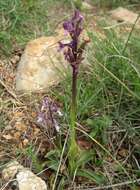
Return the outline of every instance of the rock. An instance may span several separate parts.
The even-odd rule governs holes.
[[[17,161],[12,161],[14,162],[11,162],[8,164],[6,166],[3,170],[2,172],[2,176],[5,181],[7,181],[14,178],[18,171],[24,168],[23,167],[23,166],[18,163]]]
[[[20,61],[18,65],[16,76],[16,87],[17,91],[26,91],[24,92],[31,91],[41,91],[48,88],[53,85],[57,84],[57,83],[61,80],[59,79],[65,75],[68,64],[64,59],[63,54],[63,53],[58,51],[58,41],[62,40],[62,36],[58,35],[57,37],[41,37],[37,39],[30,41],[27,45],[22,56]]]
[[[93,6],[91,5],[87,2],[83,1],[82,4],[82,9],[85,10],[93,10]]]
[[[74,4],[77,9],[83,10],[87,10],[87,11],[89,10],[93,10],[93,6],[90,4],[88,4],[90,3],[82,0],[74,0]]]
[[[139,15],[135,13],[131,11],[130,11],[127,9],[120,7],[112,11],[111,12],[112,18],[116,19],[118,21],[122,21],[126,22],[130,24],[134,24],[138,16]],[[140,28],[140,19],[139,19],[136,24],[136,26],[139,26]]]
[[[33,173],[28,169],[25,168],[16,161],[14,161],[12,162],[6,166],[6,167],[2,172],[2,177],[5,181],[9,181],[11,179],[15,178],[17,182],[18,189],[21,190],[47,190],[47,186],[45,182],[46,181],[44,181]]]
[[[16,175],[17,183],[18,181],[19,190],[47,190],[47,188],[46,184],[42,179],[38,177],[30,171],[26,169],[25,169],[21,171]]]

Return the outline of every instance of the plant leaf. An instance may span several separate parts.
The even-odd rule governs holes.
[[[57,187],[57,190],[64,190],[64,187],[66,183],[66,179],[65,176],[62,176],[61,181],[60,179],[59,183]]]
[[[48,152],[45,156],[45,158],[56,157],[60,157],[60,151],[57,149],[53,150],[52,150]]]
[[[104,183],[105,181],[105,177],[101,174],[94,172],[90,170],[82,169],[81,169],[77,171],[77,176],[85,177],[86,178],[90,180],[95,182],[100,185]]]
[[[82,166],[83,165],[84,165],[91,160],[93,160],[94,156],[95,156],[95,152],[93,151],[81,151],[79,158],[79,160],[77,162],[78,167]]]

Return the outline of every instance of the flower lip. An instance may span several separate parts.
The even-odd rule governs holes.
[[[79,36],[82,30],[82,26],[81,25],[83,20],[83,16],[81,15],[79,10],[76,10],[73,17],[71,18],[73,19],[64,22],[63,25],[64,30],[65,30],[69,33],[73,35],[75,35]],[[79,33],[76,32],[77,30],[78,32]]]
[[[63,23],[63,26],[64,30],[68,31],[69,32],[73,32],[74,29],[73,24],[71,21],[67,21]]]

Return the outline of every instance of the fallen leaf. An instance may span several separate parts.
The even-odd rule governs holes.
[[[13,136],[9,134],[5,135],[3,135],[3,138],[7,139],[5,140],[9,140],[13,139]]]
[[[22,122],[17,122],[15,123],[15,127],[18,131],[22,131],[23,132],[27,130],[27,126]]]
[[[120,150],[119,150],[118,154],[123,157],[126,157],[128,154],[128,150],[123,148]]]
[[[13,114],[14,119],[19,118],[20,118],[24,117],[24,113],[19,111],[15,112]]]
[[[29,141],[27,138],[23,140],[23,145],[26,146],[28,145]]]
[[[34,128],[33,132],[35,136],[36,135],[40,132],[40,129],[38,128]]]
[[[84,140],[78,140],[77,142],[80,147],[88,150],[89,149],[90,149],[92,144],[88,141]]]
[[[19,139],[21,135],[21,133],[20,132],[16,132],[14,135],[14,139],[16,140],[20,140]]]

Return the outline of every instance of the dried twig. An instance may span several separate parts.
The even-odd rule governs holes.
[[[128,134],[127,131],[124,136],[120,142],[120,143],[116,151],[114,156],[117,156],[118,152],[121,148],[122,145]]]
[[[6,190],[6,187],[12,182],[16,181],[16,179],[11,179],[13,180],[10,180],[0,188],[0,190]]]
[[[128,185],[136,183],[140,183],[140,179],[136,179],[138,180],[128,181],[127,181],[115,184],[105,186],[95,187],[80,187],[74,189],[85,190],[103,190],[111,188],[119,187]]]
[[[13,94],[15,93],[8,89],[8,88],[4,82],[0,79],[0,84],[3,86],[10,96],[12,96],[17,102],[21,104],[21,103],[18,99],[16,95],[17,94]]]
[[[123,162],[123,164],[125,164],[132,154],[135,148],[135,144],[132,148],[131,150],[131,145],[129,143],[129,153]]]
[[[0,79],[0,83],[6,90],[13,98],[14,96],[14,99],[17,99],[16,95],[11,91],[10,91],[4,82]]]
[[[135,161],[136,164],[138,168],[139,171],[140,169],[140,165],[138,161],[134,155],[132,156]]]
[[[123,49],[122,54],[124,54],[127,47],[129,41],[131,37],[134,30],[136,24],[140,17],[140,13],[139,13],[135,21],[129,34],[127,40]]]
[[[117,133],[123,133],[127,131],[129,129],[122,129],[118,130],[108,130],[107,132],[108,134]],[[137,130],[135,129],[140,129],[140,126],[135,127],[131,128],[132,129]]]

